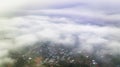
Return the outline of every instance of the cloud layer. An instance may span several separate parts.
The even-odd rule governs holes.
[[[8,53],[9,50],[28,45],[31,45],[37,42],[46,41],[50,41],[56,43],[60,43],[69,46],[77,46],[76,51],[77,52],[85,51],[89,53],[94,53],[102,57],[106,54],[110,54],[112,55],[117,54],[119,53],[120,43],[120,22],[119,4],[119,0],[105,0],[107,1],[101,0],[102,1],[94,0],[91,1],[87,0],[76,0],[72,1],[66,0],[51,0],[50,2],[47,0],[33,0],[35,1],[31,0],[29,2],[19,1],[23,4],[17,5],[19,6],[23,5],[24,2],[24,7],[22,8],[14,7],[16,6],[18,2],[16,4],[12,4],[17,1],[12,0],[10,5],[13,7],[10,7],[7,0],[5,1],[7,2],[3,2],[5,5],[0,6],[1,7],[5,6],[5,10],[4,9],[0,9],[1,10],[0,14],[4,13],[4,11],[6,11],[5,13],[11,13],[8,8],[14,9],[14,16],[9,18],[5,17],[1,17],[0,20],[0,63],[5,62],[10,60],[11,59],[6,57]]]
[[[105,26],[102,27],[98,25],[90,25],[78,24],[73,20],[69,19],[71,18],[62,17],[58,17],[40,16],[23,16],[21,17],[17,17],[9,19],[6,20],[6,19],[1,20],[1,27],[2,25],[0,32],[1,32],[0,53],[1,53],[0,55],[1,57],[0,58],[3,58],[5,54],[6,55],[9,50],[14,48],[15,49],[19,47],[30,45],[32,45],[36,43],[37,42],[42,42],[49,41],[60,44],[63,44],[67,46],[77,46],[77,51],[75,52],[85,51],[91,54],[92,52],[98,53],[99,56],[104,56],[104,54],[118,54],[120,46],[119,47],[120,41],[119,43],[120,39],[118,38],[120,38],[119,34],[120,32],[119,28],[115,27]],[[10,22],[11,22],[11,24],[7,24]]]

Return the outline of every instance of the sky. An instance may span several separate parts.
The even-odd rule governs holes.
[[[90,53],[94,53],[102,57],[106,54],[113,54],[111,55],[119,54],[120,42],[120,6],[120,1],[118,0],[16,0],[3,0],[5,1],[0,0],[0,63],[7,62],[11,60],[12,59],[7,57],[9,50],[11,50],[19,48],[24,46],[31,45],[35,44],[37,42],[41,42],[50,41],[56,43],[61,43],[68,46],[75,45],[78,40],[77,47],[78,47],[76,52],[85,51],[89,52]],[[100,51],[95,49],[100,48]]]

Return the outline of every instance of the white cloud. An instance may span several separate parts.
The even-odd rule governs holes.
[[[73,0],[50,0],[52,1],[44,0],[31,0],[28,2],[22,0],[20,1],[11,0],[13,1],[4,0],[6,1],[0,1],[0,10],[0,14],[8,14],[15,10],[17,14],[22,16],[16,17],[16,16],[9,18],[0,18],[0,63],[2,63],[2,59],[9,60],[7,57],[3,57],[9,53],[7,53],[10,49],[14,49],[19,47],[33,44],[40,41],[46,41],[48,40],[57,43],[61,43],[69,46],[70,45],[75,45],[78,40],[78,48],[76,52],[83,50],[93,53],[95,50],[97,54],[98,53],[96,50],[98,47],[100,50],[98,54],[103,55],[107,53],[119,53],[119,51],[115,48],[120,48],[119,43],[120,45],[120,31],[119,24],[120,26],[119,20],[120,22],[119,5],[120,1],[116,0]],[[23,6],[24,3],[24,8],[17,8]],[[104,24],[101,27],[100,24]]]
[[[57,17],[41,16],[23,16],[19,17],[11,18],[7,20],[6,19],[3,23],[3,19],[1,24],[4,24],[1,27],[1,36],[0,49],[3,51],[9,51],[11,49],[18,47],[29,45],[33,44],[40,41],[51,41],[55,43],[60,43],[68,45],[75,45],[76,40],[76,36],[79,42],[78,44],[80,49],[81,50],[85,50],[91,52],[92,52],[98,47],[103,47],[105,49],[109,49],[112,51],[109,53],[116,51],[115,47],[116,48],[120,48],[119,45],[119,37],[120,29],[117,27],[112,27],[106,26],[102,27],[95,25],[91,25],[77,24],[73,19],[72,21],[67,18],[63,17],[55,18]],[[11,22],[14,24],[9,24],[7,23]],[[4,36],[2,37],[2,32],[4,33]],[[115,46],[114,42],[118,43]],[[106,50],[105,50],[103,51],[110,52]],[[61,20],[63,18],[66,20]],[[100,50],[102,51],[103,49],[101,48]],[[14,47],[11,46],[15,45],[14,46]],[[94,48],[95,46],[96,48]],[[60,23],[57,23],[58,22]]]
[[[99,22],[100,23],[96,22],[96,24],[100,24],[105,25],[105,24],[113,26],[113,25],[118,26],[119,26],[120,16],[119,12],[120,12],[119,8],[120,4],[119,6],[120,1],[116,0],[112,1],[114,0],[73,0],[75,1],[71,0],[50,0],[52,1],[44,0],[32,0],[26,4],[27,5],[23,7],[23,9],[16,11],[16,14],[21,15],[40,15],[55,16],[61,16],[65,17],[63,16],[71,17],[75,19],[78,18],[82,19],[86,19],[86,21],[92,21],[90,22],[96,21],[101,21]]]

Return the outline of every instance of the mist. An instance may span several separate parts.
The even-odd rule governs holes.
[[[108,2],[111,3],[107,5],[105,4],[109,1],[95,1],[93,0],[95,3],[88,2],[87,0],[83,1],[76,1],[78,0],[68,2],[67,0],[63,1],[63,0],[58,4],[55,4],[59,2],[52,0],[52,1],[48,3],[47,0],[45,1],[39,1],[37,0],[33,1],[31,0],[30,2],[26,2],[20,1],[22,3],[18,5],[17,4],[13,5],[12,4],[16,2],[16,1],[11,2],[11,4],[7,4],[9,2],[4,2],[7,6],[3,8],[5,8],[6,9],[0,9],[3,12],[0,12],[1,15],[0,20],[0,64],[4,63],[5,62],[14,62],[12,58],[9,57],[9,51],[13,50],[14,52],[18,49],[22,49],[24,47],[32,46],[36,46],[36,43],[47,42],[54,43],[52,44],[48,44],[55,46],[55,44],[58,45],[63,45],[66,47],[72,47],[71,51],[72,50],[75,53],[85,53],[85,56],[90,56],[95,55],[98,59],[102,59],[108,62],[109,62],[108,58],[107,57],[108,55],[112,56],[116,56],[120,54],[120,34],[120,25],[119,21],[120,21],[119,7],[115,7],[118,1],[112,1]],[[10,11],[6,8],[12,8],[10,10]],[[8,6],[10,5],[12,6],[10,7]],[[100,5],[103,4],[105,5]]]

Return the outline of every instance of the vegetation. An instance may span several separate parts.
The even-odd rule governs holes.
[[[73,51],[73,47],[68,47],[67,45],[67,47],[63,45],[59,45],[57,44],[53,46],[54,45],[50,45],[47,41],[46,43],[37,43],[36,45],[32,46],[21,47],[23,48],[21,49],[19,49],[15,51],[14,49],[14,51],[10,51],[9,57],[13,59],[14,60],[14,64],[6,63],[1,67],[105,67],[109,66],[110,67],[119,67],[120,61],[120,60],[119,56],[109,56],[111,55],[107,56],[112,59],[110,60],[114,62],[107,62],[101,61],[94,57],[96,56],[92,55],[94,56],[87,56],[82,53],[76,53]]]

